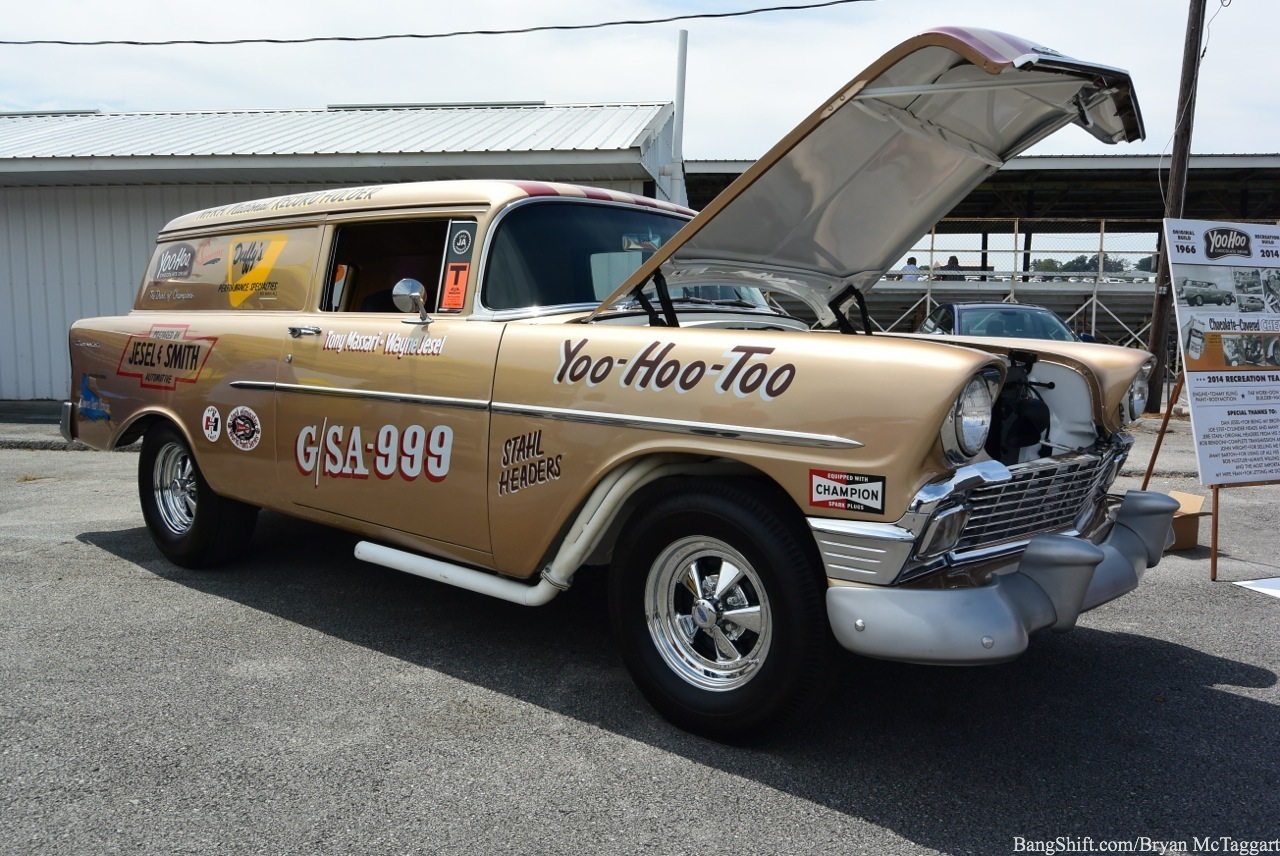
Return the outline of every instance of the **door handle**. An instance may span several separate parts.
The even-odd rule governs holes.
[[[306,335],[320,335],[322,332],[322,328],[318,326],[291,326],[287,329],[291,337],[296,338]]]

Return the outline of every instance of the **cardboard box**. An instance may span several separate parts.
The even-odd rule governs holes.
[[[1172,523],[1174,542],[1169,551],[1192,549],[1198,546],[1198,531],[1200,518],[1211,513],[1202,510],[1205,498],[1201,496],[1170,490],[1169,495],[1179,502],[1179,509],[1175,514]]]

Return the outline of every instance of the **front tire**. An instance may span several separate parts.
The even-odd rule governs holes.
[[[749,482],[719,482],[705,485],[690,479],[659,486],[661,493],[630,524],[616,551],[609,592],[611,620],[626,666],[647,700],[673,724],[714,739],[736,741],[758,736],[769,725],[814,704],[830,671],[834,643],[826,620],[825,581],[797,513]]]
[[[145,435],[139,459],[138,481],[140,502],[147,527],[158,549],[173,563],[186,568],[205,568],[225,563],[239,554],[252,538],[258,508],[216,494],[205,480],[186,440],[174,426],[166,422],[155,425]]]

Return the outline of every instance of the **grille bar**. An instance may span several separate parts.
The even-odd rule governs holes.
[[[1066,530],[1071,527],[1086,504],[1091,501],[1112,460],[1112,454],[1104,457],[1093,455],[1075,455],[1010,466],[1012,478],[1007,482],[974,489],[969,496],[970,517],[955,548],[956,552],[963,552],[1015,540],[1025,540],[1042,532]]]

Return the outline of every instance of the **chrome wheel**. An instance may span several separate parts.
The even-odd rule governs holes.
[[[183,535],[189,532],[195,521],[197,505],[197,478],[190,452],[181,443],[169,442],[164,445],[157,454],[153,468],[153,488],[157,510],[163,523],[170,532],[176,535]]]
[[[758,573],[740,553],[720,540],[693,535],[672,543],[657,556],[649,571],[645,589],[645,612],[650,635],[665,664],[682,680],[700,689],[728,692],[744,685],[758,673],[768,655],[772,634],[772,622],[768,599]]]

